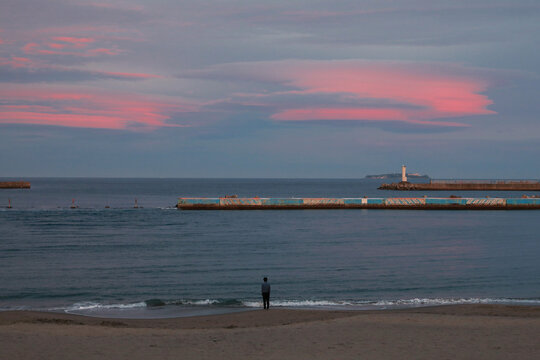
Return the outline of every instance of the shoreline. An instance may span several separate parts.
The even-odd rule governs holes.
[[[540,332],[540,306],[483,305],[454,305],[374,311],[297,310],[272,308],[268,311],[260,309],[227,314],[161,319],[133,319],[101,318],[57,313],[25,311],[0,311],[0,358],[21,359],[47,358],[64,359],[146,359],[150,358],[177,359],[208,359],[212,358],[231,359],[243,358],[298,359],[357,359],[415,358],[420,359],[446,358],[461,359],[505,359],[511,356],[522,358],[536,358],[540,356],[540,344],[537,337]]]
[[[230,300],[221,301],[217,300],[197,300],[179,305],[176,301],[163,301],[159,299],[147,300],[153,303],[157,301],[160,305],[148,305],[146,301],[118,303],[81,302],[69,305],[58,305],[50,307],[33,307],[29,306],[7,307],[0,307],[0,313],[17,311],[24,312],[51,313],[77,315],[89,317],[123,319],[165,319],[216,315],[257,310],[263,307],[261,301],[246,301],[233,299],[236,305],[227,304]],[[351,301],[305,300],[299,301],[274,299],[271,304],[273,309],[294,310],[353,312],[362,311],[384,312],[398,310],[411,310],[423,308],[442,307],[461,305],[504,305],[522,307],[528,306],[535,307],[540,307],[540,299],[508,298],[438,298],[434,299],[428,298],[369,301],[349,302]]]

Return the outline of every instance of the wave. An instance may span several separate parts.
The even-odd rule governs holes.
[[[438,306],[443,305],[476,304],[502,304],[525,305],[540,305],[540,299],[525,299],[503,298],[416,298],[412,299],[383,300],[373,301],[362,300],[358,301],[339,301],[317,300],[282,300],[272,301],[272,306],[283,307],[359,307],[373,307],[377,308],[394,307]],[[262,302],[243,302],[246,307],[260,307]]]
[[[540,299],[527,299],[505,298],[415,298],[411,299],[383,300],[371,303],[376,306],[425,306],[448,305],[471,304],[504,304],[527,305],[540,305]]]
[[[331,307],[336,306],[341,307],[367,304],[367,302],[361,302],[339,301],[317,300],[275,300],[271,302],[272,306],[277,307]],[[262,302],[252,301],[244,301],[244,305],[248,307],[258,307],[262,306]]]
[[[499,304],[522,305],[540,305],[540,298],[525,299],[507,298],[414,298],[410,299],[380,300],[375,301],[363,300],[340,301],[336,300],[289,300],[283,299],[271,300],[272,307],[295,308],[307,308],[314,309],[318,308],[363,309],[381,309],[411,307],[434,306],[468,304]],[[64,308],[60,308],[48,309],[53,311],[62,310],[66,312],[112,310],[128,310],[152,308],[176,306],[191,307],[214,307],[257,308],[262,307],[262,302],[253,300],[223,299],[182,299],[172,300],[150,299],[140,302],[105,304],[97,302],[79,302]]]
[[[179,300],[171,301],[165,304],[178,305],[206,306],[210,305],[221,306],[246,306],[244,302],[240,300],[234,299],[202,299],[198,300]]]
[[[145,302],[126,303],[110,304],[105,304],[94,302],[79,302],[69,306],[66,308],[54,308],[50,310],[64,310],[67,312],[86,310],[114,309],[122,310],[123,309],[127,309],[144,308],[147,306]]]

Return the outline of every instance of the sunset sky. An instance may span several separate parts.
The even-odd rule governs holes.
[[[0,177],[65,176],[134,177],[289,177],[346,178],[397,171],[406,163],[410,171],[424,173],[436,178],[540,178],[540,1],[335,0],[331,1],[185,0],[1,0],[0,11]]]

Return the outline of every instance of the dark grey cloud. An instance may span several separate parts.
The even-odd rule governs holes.
[[[28,30],[45,27],[48,28],[52,27],[76,25],[79,26],[89,25],[93,26],[106,25],[136,25],[136,23],[148,19],[147,15],[139,9],[135,7],[123,7],[119,6],[115,7],[112,2],[109,7],[104,1],[103,5],[70,1],[64,0],[3,0],[0,4],[0,23],[3,29],[8,30]]]
[[[290,30],[304,31],[306,38],[299,40],[311,43],[337,43],[363,45],[447,46],[512,40],[527,34],[532,26],[539,30],[540,4],[519,4],[508,2],[497,5],[492,3],[428,2],[415,6],[408,3],[398,3],[394,6],[384,9],[370,9],[361,3],[348,10],[338,11],[326,10],[318,12],[313,10],[314,15],[310,17],[310,11],[299,12],[296,16],[283,16],[275,20]]]
[[[127,80],[129,81],[140,80],[143,78],[125,76],[125,75],[111,73],[64,68],[13,68],[9,66],[0,66],[0,83],[49,83],[64,82],[68,83],[72,82],[91,81],[112,79],[113,80]]]
[[[252,39],[257,39],[264,44],[274,37],[277,45],[290,42],[298,44],[334,44],[444,46],[490,42],[514,39],[522,34],[532,26],[538,30],[538,21],[540,17],[540,3],[533,1],[465,1],[457,0],[452,2],[431,0],[384,2],[378,1],[338,1],[311,1],[256,3],[249,1],[239,1],[215,3],[211,6],[185,1],[173,7],[170,13],[181,19],[189,20],[197,32],[199,37],[212,36],[218,41],[223,40],[225,45],[242,37],[242,42],[248,42]]]
[[[385,121],[369,120],[357,121],[334,119],[336,120],[324,120],[310,121],[310,126],[329,129],[335,128],[348,129],[363,129],[367,128],[376,129],[395,134],[436,134],[459,133],[463,132],[463,128],[444,126],[435,126],[427,124],[411,123],[407,123],[399,121]],[[295,125],[301,127],[306,127],[306,121],[287,121],[287,124],[282,124],[283,127],[290,127]]]
[[[236,95],[230,98],[213,103],[207,107],[208,109],[223,110],[235,110],[244,109],[253,110],[257,109],[261,110],[268,109],[275,111],[289,108],[306,107],[339,107],[401,109],[422,109],[423,107],[408,103],[398,102],[393,99],[374,98],[360,98],[354,94],[344,93],[297,93],[285,92],[265,95],[251,95],[247,94],[241,95]]]

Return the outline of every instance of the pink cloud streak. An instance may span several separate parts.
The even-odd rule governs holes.
[[[349,109],[344,113],[339,109],[319,111],[312,111],[312,119],[339,119],[343,116],[350,120],[393,120],[411,122],[422,120],[451,117],[494,114],[495,112],[486,108],[493,102],[480,93],[487,89],[487,83],[481,80],[450,73],[437,73],[414,66],[405,66],[370,64],[348,64],[344,66],[338,62],[337,64],[330,63],[285,70],[290,84],[302,89],[306,93],[349,93],[360,99],[390,99],[396,102],[421,107],[421,109],[387,109],[375,111],[371,109]],[[307,120],[307,113],[282,112],[274,115],[273,119],[286,120]]]
[[[270,115],[271,119],[279,121],[353,120],[374,121],[396,121],[414,124],[455,127],[469,126],[459,122],[433,122],[434,119],[496,114],[486,107],[494,103],[483,93],[489,88],[489,81],[480,76],[481,72],[450,64],[418,64],[394,62],[381,62],[354,60],[338,61],[318,61],[286,60],[270,62],[227,64],[217,68],[218,72],[244,80],[251,80],[275,83],[275,81],[293,89],[277,92],[269,92],[245,95],[263,102],[263,98],[277,95],[333,96],[347,99],[347,105],[337,105],[326,106],[289,104]],[[367,102],[373,105],[361,105]],[[355,99],[359,105],[354,105]]]
[[[24,57],[16,57],[14,56],[9,59],[5,58],[0,58],[0,66],[5,65],[9,66],[13,68],[21,68],[35,66],[35,63],[29,59]]]
[[[95,39],[91,38],[74,37],[66,36],[57,36],[59,37],[54,37],[53,40],[62,42],[70,44],[75,47],[84,47],[88,46],[88,44],[95,42]]]
[[[25,57],[16,57],[14,56],[10,58],[4,58],[0,57],[0,66],[8,66],[15,69],[20,68],[47,69],[49,70],[66,71],[74,70],[72,68],[43,64]],[[98,75],[109,76],[113,78],[129,80],[138,80],[162,78],[162,76],[153,74],[141,73],[116,72],[104,71],[95,71],[87,70],[88,73]]]
[[[140,129],[150,130],[165,127],[182,127],[186,125],[168,123],[172,113],[196,111],[196,106],[189,104],[180,104],[157,100],[137,95],[125,94],[109,94],[89,92],[56,92],[45,89],[30,89],[22,88],[10,91],[0,90],[0,97],[6,105],[0,105],[0,124],[27,124],[87,128],[92,128],[122,130],[129,129],[135,130]],[[37,101],[47,103],[47,105],[30,104]]]
[[[95,128],[108,129],[114,129],[118,130],[126,128],[126,119],[112,116],[104,116],[77,114],[67,114],[28,112],[21,111],[11,112],[0,112],[0,123],[4,124],[9,123],[43,125],[52,125],[70,127]]]
[[[97,39],[89,37],[57,36],[51,38],[40,43],[34,42],[30,42],[23,46],[22,50],[25,54],[32,55],[58,55],[80,57],[94,57],[103,55],[114,56],[123,52],[121,50],[115,47],[111,48],[99,47],[90,48],[91,45],[96,45]]]

